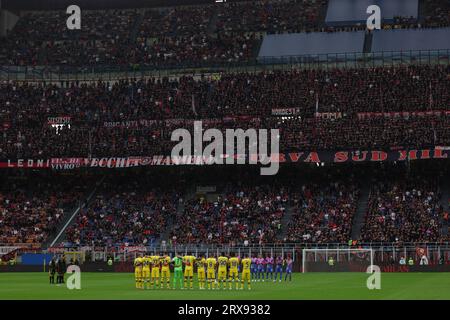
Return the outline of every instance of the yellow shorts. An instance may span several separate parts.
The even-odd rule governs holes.
[[[230,269],[229,272],[229,278],[233,278],[237,279],[238,277],[238,270],[236,269]]]
[[[192,266],[190,267],[186,267],[184,271],[184,276],[187,277],[193,277],[193,268]]]
[[[215,279],[215,270],[207,270],[207,279]]]
[[[150,278],[150,268],[143,268],[142,271],[142,277],[145,278]]]
[[[135,268],[135,278],[141,278],[142,276],[142,267],[139,267]]]
[[[244,270],[241,275],[241,280],[243,281],[247,280],[251,280],[251,277],[250,270]]]
[[[170,268],[168,267],[164,268],[164,266],[161,270],[161,277],[164,278],[170,278]]]
[[[225,269],[219,269],[218,272],[218,280],[226,280],[227,272],[227,270]]]
[[[198,269],[197,273],[198,275],[198,279],[201,280],[205,280],[205,270],[203,269]]]
[[[154,268],[152,268],[151,273],[151,277],[154,278],[158,278],[160,275],[160,269],[156,267]]]

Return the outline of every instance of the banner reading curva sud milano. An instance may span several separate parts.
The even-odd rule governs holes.
[[[127,168],[141,166],[189,165],[210,165],[215,163],[213,158],[207,158],[200,156],[185,156],[172,158],[171,156],[155,155],[156,156],[144,157],[140,156],[136,157],[85,158],[62,158],[40,159],[4,159],[0,160],[0,168],[35,168],[62,170],[69,170],[82,167],[93,168]],[[343,163],[356,162],[385,162],[415,160],[440,159],[449,159],[450,155],[450,147],[436,147],[433,149],[417,149],[388,151],[372,150],[344,151],[305,151],[276,154],[271,155],[271,161],[277,161],[281,163]],[[235,159],[255,159],[258,155],[230,155]],[[220,157],[227,158],[231,156],[224,154]]]

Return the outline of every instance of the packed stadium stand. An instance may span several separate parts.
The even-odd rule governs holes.
[[[344,243],[351,239],[351,231],[353,218],[356,211],[356,207],[359,191],[356,183],[350,179],[346,182],[335,181],[320,182],[315,184],[303,185],[299,191],[294,195],[293,209],[294,213],[292,220],[288,226],[288,233],[286,241],[296,242],[327,243]]]
[[[102,82],[87,84],[70,83],[68,87],[51,84],[7,82],[0,84],[1,119],[3,123],[0,150],[1,158],[88,157],[169,155],[174,143],[170,141],[171,131],[180,127],[193,131],[192,119],[205,120],[205,127],[230,128],[280,128],[282,151],[305,149],[329,150],[335,148],[384,148],[406,146],[418,148],[450,144],[448,108],[450,104],[450,66],[410,66],[403,67],[364,69],[301,70],[277,71],[273,72],[225,74],[217,79],[210,77],[183,77],[176,79],[123,80],[114,83]],[[53,117],[70,117],[70,125],[57,130],[46,120]],[[294,117],[272,117],[273,112],[279,109],[298,109]],[[327,113],[335,119],[322,119]]]
[[[353,1],[346,1],[354,10],[345,10],[340,1],[312,0],[276,0],[272,1],[243,1],[227,3],[179,7],[129,9],[119,10],[86,10],[83,14],[83,29],[71,31],[66,28],[67,15],[62,11],[33,11],[22,14],[17,23],[8,29],[7,37],[1,40],[0,53],[0,65],[17,66],[64,66],[75,67],[108,66],[112,67],[125,66],[132,68],[140,67],[179,67],[233,63],[246,63],[254,60],[258,54],[261,40],[280,39],[265,35],[288,33],[296,33],[318,31],[364,30],[365,26],[360,21],[362,16],[366,20],[365,3],[355,8]],[[378,3],[386,17],[385,22],[389,28],[408,28],[449,27],[448,1],[403,1],[397,0]],[[322,51],[313,53],[338,53],[345,49],[344,45],[333,52],[331,45],[324,51],[326,36],[317,34],[318,41],[311,39],[313,46],[318,44]],[[296,55],[311,54],[311,51],[291,50]],[[339,21],[339,27],[327,19]],[[335,45],[343,35],[336,35]],[[346,52],[354,52],[355,48],[349,47]],[[449,49],[447,40],[445,46],[438,49]],[[265,51],[259,56],[268,56]],[[364,47],[357,45],[358,51]],[[350,17],[338,17],[343,14]]]
[[[77,217],[74,223],[66,232],[67,240],[76,245],[106,245],[111,246],[123,243],[134,244],[150,244],[156,239],[160,238],[161,234],[167,227],[167,221],[174,218],[180,197],[174,190],[163,192],[154,188],[148,189],[144,188],[145,183],[137,179],[132,182],[128,181],[118,185],[105,182],[100,188],[97,195],[92,201]]]
[[[448,241],[448,214],[444,200],[449,198],[445,190],[448,168],[443,161],[434,161],[432,169],[426,161],[415,164],[381,164],[307,166],[292,173],[292,166],[282,168],[275,184],[258,177],[255,169],[199,168],[188,170],[129,169],[119,174],[111,172],[95,173],[88,179],[69,173],[63,176],[57,172],[45,175],[25,174],[20,177],[7,177],[8,187],[15,183],[14,192],[1,192],[0,228],[2,233],[1,243],[44,244],[55,237],[65,221],[75,213],[73,220],[58,240],[68,247],[90,246],[101,247],[118,247],[122,245],[155,247],[163,241],[169,246],[184,245],[221,245],[239,246],[293,243],[310,243],[319,244],[334,243],[347,244],[352,237],[356,219],[361,215],[363,222],[359,241],[366,243],[396,243],[415,242],[419,243]],[[365,185],[369,186],[368,211],[358,212]],[[199,186],[215,186],[211,191],[199,191]],[[32,190],[43,190],[45,182],[45,193]]]
[[[71,212],[85,200],[86,192],[90,187],[89,183],[93,183],[86,177],[84,177],[86,184],[79,184],[80,178],[76,175],[65,176],[40,174],[2,174],[2,182],[0,193],[0,243],[12,244],[16,243],[43,244],[47,243],[50,237],[54,237],[65,215]]]
[[[328,0],[245,1],[174,7],[86,10],[83,14],[83,29],[71,32],[66,27],[67,14],[63,11],[27,11],[18,13],[18,20],[0,41],[0,165],[3,183],[0,188],[0,243],[61,244],[71,247],[136,245],[155,246],[161,243],[204,245],[266,245],[275,243],[346,244],[351,240],[366,242],[448,242],[450,119],[450,80],[449,49],[450,7],[448,1],[417,0],[411,2],[398,12],[393,6],[386,16],[382,30],[369,32],[361,21],[366,12],[331,12],[338,1]],[[170,133],[182,127],[192,133],[194,120],[203,121],[203,129],[280,129],[280,153],[297,163],[282,163],[279,175],[269,179],[258,178],[255,169],[237,165],[225,168],[197,166],[156,167],[148,163],[153,156],[169,156],[174,145]],[[297,60],[291,65],[285,55],[312,56],[357,52],[358,58],[347,65],[347,61]],[[54,67],[71,69],[68,77],[47,78],[45,71],[33,80],[21,75],[23,69],[50,69]],[[435,54],[410,54],[407,64],[401,56],[389,56],[396,62],[375,61],[387,51],[428,50],[443,50]],[[99,163],[126,162],[135,158],[140,168],[106,168]],[[133,75],[110,72],[107,77],[92,67],[102,67],[105,73],[120,67],[134,71]],[[146,68],[166,72],[167,76],[145,74]],[[92,81],[79,80],[77,76],[89,72]],[[213,191],[198,191],[199,186],[212,186]],[[69,170],[60,173],[62,165]]]
[[[194,242],[205,243],[226,243],[235,245],[246,241],[250,243],[273,243],[277,240],[276,235],[279,230],[289,197],[283,187],[275,188],[265,185],[249,187],[230,186],[229,190],[215,200],[209,202],[204,199],[196,199],[185,204],[185,210],[177,216],[176,223],[171,234],[174,241],[182,243],[190,243]],[[182,238],[175,236],[182,234]]]
[[[422,242],[435,241],[439,240],[440,234],[442,229],[441,220],[444,215],[439,203],[440,196],[438,192],[438,185],[433,185],[435,181],[430,182],[423,178],[415,182],[379,183],[372,192],[369,202],[369,211],[367,215],[367,221],[363,232],[364,236],[364,240],[372,241],[391,242],[405,241]]]

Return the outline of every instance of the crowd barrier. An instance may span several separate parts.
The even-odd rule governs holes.
[[[85,82],[102,80],[106,81],[125,78],[140,78],[194,75],[223,72],[254,72],[276,70],[288,70],[296,68],[315,69],[321,68],[325,69],[359,67],[374,67],[410,64],[450,64],[450,50],[428,50],[398,51],[363,53],[344,53],[275,57],[262,57],[251,59],[247,61],[227,63],[188,63],[181,65],[154,65],[110,66],[79,67],[61,66],[0,66],[0,81],[10,80],[19,81],[47,81],[51,82],[66,81],[81,81]]]

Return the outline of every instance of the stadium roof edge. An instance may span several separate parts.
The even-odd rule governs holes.
[[[75,1],[71,0],[1,0],[0,3],[2,9],[17,10],[65,10],[70,5],[76,4],[83,9],[115,9],[138,8],[163,7],[186,5],[207,4],[211,4],[215,3],[215,0],[94,0],[96,1],[88,0],[79,0]],[[227,2],[241,2],[246,0],[227,0]]]

